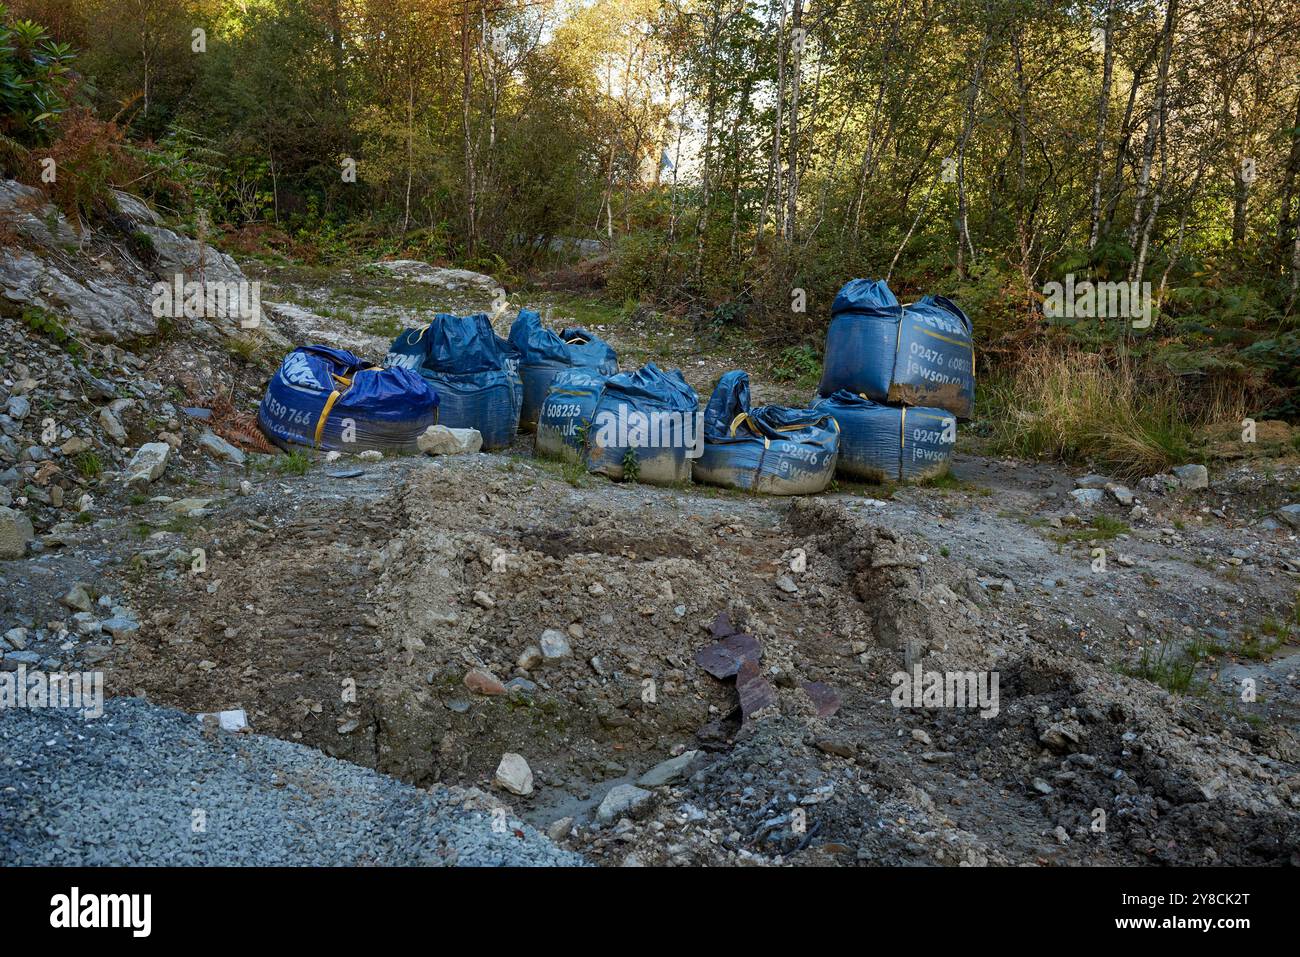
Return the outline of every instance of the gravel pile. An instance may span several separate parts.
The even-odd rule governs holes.
[[[418,789],[303,746],[266,737],[204,729],[193,716],[135,699],[106,701],[105,715],[92,721],[61,709],[6,709],[0,713],[0,860],[19,865],[386,865],[538,866],[582,864],[581,857],[553,846],[543,835],[504,812],[493,813],[493,799],[476,791]]]

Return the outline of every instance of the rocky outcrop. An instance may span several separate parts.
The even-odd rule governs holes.
[[[434,286],[452,291],[472,290],[493,293],[500,286],[491,276],[469,270],[450,268],[436,267],[419,260],[390,260],[373,263],[373,268],[379,269],[399,279]]]
[[[105,342],[123,342],[158,333],[160,323],[153,310],[153,287],[160,279],[172,283],[178,274],[186,281],[245,282],[244,274],[230,256],[166,227],[156,213],[138,198],[115,191],[117,214],[113,229],[94,226],[78,232],[40,190],[9,180],[0,180],[0,227],[17,238],[0,249],[0,307],[16,313],[34,307],[48,312],[73,335]],[[239,335],[242,331],[236,319],[209,317],[196,321],[196,331],[208,337]],[[279,338],[273,327],[264,330],[273,341]]]

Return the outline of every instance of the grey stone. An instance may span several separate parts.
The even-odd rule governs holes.
[[[482,436],[478,430],[470,428],[451,428],[440,425],[432,425],[417,438],[417,446],[422,453],[433,455],[467,454],[480,451],[482,447]]]
[[[621,784],[612,788],[601,802],[597,810],[597,819],[603,824],[608,824],[624,816],[633,817],[649,809],[655,798],[654,793],[631,784]]]
[[[85,585],[80,583],[75,583],[61,599],[61,603],[68,607],[80,612],[89,612],[93,607],[93,602]]]
[[[1129,507],[1134,505],[1134,493],[1124,485],[1116,483],[1109,483],[1104,487],[1119,504],[1125,507]]]
[[[30,411],[30,401],[24,396],[11,396],[6,403],[6,410],[8,415],[17,420],[22,420],[26,418]]]
[[[452,291],[469,290],[492,292],[498,287],[498,283],[490,276],[468,270],[436,267],[422,261],[414,260],[393,260],[373,263],[373,267],[401,279],[442,288]]]
[[[217,459],[239,465],[244,465],[246,457],[244,452],[223,438],[209,431],[205,431],[200,437],[197,443],[199,447]]]
[[[689,750],[677,757],[668,759],[648,770],[636,781],[639,786],[647,788],[659,787],[686,776],[691,766],[702,753],[698,750]]]
[[[539,645],[542,656],[548,660],[563,658],[571,655],[571,647],[567,636],[562,632],[556,629],[546,629],[542,634],[539,640]]]
[[[163,474],[171,454],[171,446],[163,441],[143,444],[134,455],[126,470],[124,480],[127,485],[146,485],[155,481]]]
[[[1173,473],[1183,488],[1190,490],[1204,489],[1208,487],[1208,471],[1204,465],[1196,464],[1186,464],[1173,468]]]
[[[520,755],[516,753],[506,752],[502,756],[495,774],[495,782],[506,790],[518,795],[525,796],[533,792],[533,775],[527,761]]]
[[[129,618],[122,616],[115,616],[101,622],[103,630],[112,635],[114,639],[122,639],[136,634],[139,630],[139,623]]]
[[[100,410],[98,418],[101,427],[110,438],[119,445],[125,444],[128,438],[125,428],[110,407],[105,407]]]
[[[1094,488],[1087,487],[1074,489],[1069,495],[1080,505],[1087,507],[1093,507],[1101,504],[1104,500],[1105,494],[1101,488]]]
[[[527,698],[531,698],[536,692],[538,687],[534,682],[522,677],[515,677],[506,683],[505,687],[508,694],[514,694]]]
[[[1300,502],[1283,506],[1275,511],[1275,515],[1282,521],[1293,528],[1300,528]]]
[[[1095,473],[1091,473],[1076,479],[1075,484],[1076,488],[1089,489],[1103,489],[1113,481],[1109,477]]]
[[[34,529],[28,517],[20,511],[4,506],[0,506],[0,559],[16,559],[25,556],[27,544],[34,540]]]

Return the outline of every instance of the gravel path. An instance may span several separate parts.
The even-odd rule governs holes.
[[[490,800],[476,792],[424,791],[303,746],[258,735],[205,731],[192,716],[134,698],[107,701],[104,716],[91,721],[60,709],[8,709],[0,712],[0,861],[22,865],[394,865],[572,866],[582,863],[581,857],[557,848],[536,831],[509,816],[503,833],[494,832]],[[196,808],[206,817],[206,831],[193,828]]]

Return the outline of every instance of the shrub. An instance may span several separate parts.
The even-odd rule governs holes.
[[[13,19],[5,6],[0,3],[0,141],[11,161],[24,155],[27,147],[44,143],[54,123],[67,107],[75,82],[71,67],[74,54],[68,44],[55,42],[42,26],[30,20]]]
[[[123,132],[114,121],[99,121],[87,108],[73,107],[62,116],[58,125],[58,136],[47,152],[56,163],[57,177],[54,183],[41,183],[53,202],[79,230],[85,218],[102,217],[114,208],[109,196],[113,188],[135,180],[141,175],[143,166],[138,154],[127,147]]]
[[[995,448],[1027,457],[1054,456],[1076,463],[1091,462],[1120,476],[1130,478],[1155,473],[1189,458],[1194,422],[1175,384],[1166,377],[1137,373],[1132,360],[1075,351],[1053,352],[1045,348],[1028,354],[1015,373],[984,386],[985,407]]]

